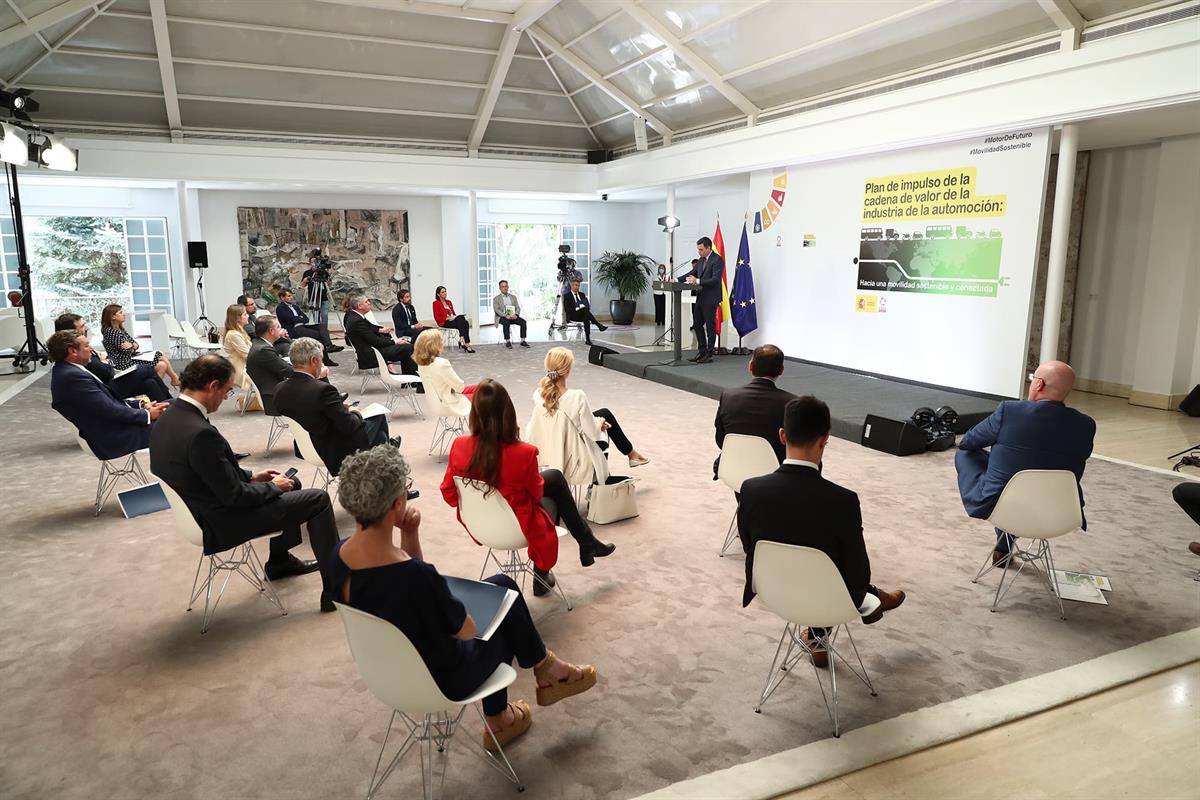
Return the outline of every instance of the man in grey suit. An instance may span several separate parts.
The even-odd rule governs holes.
[[[688,360],[697,363],[710,363],[716,347],[717,335],[715,316],[722,295],[721,284],[724,268],[723,258],[712,251],[712,240],[708,237],[702,237],[697,242],[699,260],[692,270],[680,279],[686,283],[698,285],[699,289],[693,309],[693,323],[698,342],[698,354]]]

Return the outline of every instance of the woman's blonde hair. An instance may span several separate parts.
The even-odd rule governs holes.
[[[245,332],[240,321],[242,316],[248,313],[246,306],[239,304],[233,304],[228,306],[225,320],[224,333],[234,330]]]
[[[549,350],[544,361],[546,373],[539,382],[539,390],[546,412],[553,413],[557,411],[559,400],[563,393],[558,384],[558,378],[568,376],[573,366],[574,358],[572,351],[564,347],[556,347]]]
[[[417,364],[423,366],[428,366],[443,352],[444,340],[440,330],[429,328],[419,334],[414,344],[413,357]]]

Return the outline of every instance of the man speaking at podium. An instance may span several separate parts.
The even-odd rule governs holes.
[[[679,279],[687,283],[698,285],[699,289],[693,308],[693,323],[698,345],[698,354],[688,360],[697,363],[710,363],[716,347],[717,335],[715,317],[722,296],[721,283],[725,265],[721,256],[712,251],[712,240],[708,237],[702,237],[697,241],[698,261],[691,271]]]

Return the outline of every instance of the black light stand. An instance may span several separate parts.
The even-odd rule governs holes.
[[[217,326],[206,316],[206,303],[203,279],[204,273],[204,269],[197,269],[197,278],[196,287],[198,295],[198,305],[200,314],[193,323],[193,328],[203,323],[206,337],[210,337],[217,330]]]
[[[9,190],[9,199],[17,249],[18,273],[22,298],[21,305],[24,315],[26,334],[26,343],[12,356],[15,370],[21,372],[31,372],[35,361],[44,366],[48,363],[48,351],[38,338],[35,323],[30,270],[25,242],[16,164],[4,163]]]

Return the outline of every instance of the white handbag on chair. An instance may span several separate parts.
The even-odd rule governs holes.
[[[638,516],[638,512],[635,479],[627,478],[619,482],[610,484],[596,484],[591,487],[587,516],[588,521],[599,524],[606,524]]]

